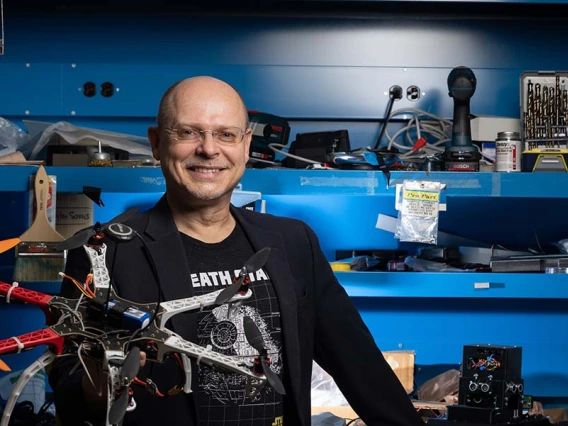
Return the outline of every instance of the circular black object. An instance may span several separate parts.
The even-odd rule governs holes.
[[[83,85],[83,92],[84,96],[88,97],[92,97],[95,96],[96,92],[96,86],[94,82],[85,82]]]
[[[135,236],[134,230],[130,227],[126,225],[119,223],[110,223],[104,231],[107,236],[111,239],[116,242],[131,241]]]

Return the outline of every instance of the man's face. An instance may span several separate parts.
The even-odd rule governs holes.
[[[251,132],[246,130],[246,112],[239,97],[230,87],[219,82],[206,80],[199,83],[182,85],[178,89],[173,99],[170,121],[158,130],[155,137],[150,137],[154,155],[160,161],[168,186],[168,192],[177,196],[180,201],[185,202],[213,201],[230,199],[230,194],[243,175],[249,156],[249,150],[251,139]],[[241,131],[235,144],[224,143],[214,136],[211,131],[219,131],[230,128],[237,128]],[[179,135],[179,129],[185,129],[184,134],[192,130],[205,130],[196,140],[183,140]],[[242,132],[245,133],[241,140]]]

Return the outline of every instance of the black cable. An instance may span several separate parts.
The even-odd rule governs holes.
[[[162,296],[163,292],[159,276],[156,265],[150,253],[149,248],[146,243],[137,231],[133,230],[135,234],[141,241],[145,249],[149,262],[149,264],[157,284],[158,290],[158,297],[156,303],[156,307],[154,311],[150,321],[148,323],[144,328],[140,329],[141,331],[148,327],[149,325],[153,323],[156,317],[159,310],[159,305],[162,300]]]
[[[44,414],[54,402],[53,396],[49,398],[46,398],[46,399],[43,404],[38,411],[37,415],[40,416]]]
[[[158,295],[155,308],[151,318],[147,325],[134,331],[128,340],[125,346],[127,348],[129,348],[131,343],[136,336],[147,328],[154,323],[158,313],[160,304],[162,300],[163,291],[156,265],[151,255],[147,244],[141,236],[136,230],[131,228],[137,238],[141,241],[146,253],[149,263],[151,269],[157,284],[158,290]],[[165,393],[164,396],[166,396],[169,394]]]
[[[393,106],[394,102],[394,98],[390,97],[389,102],[387,107],[387,111],[385,116],[385,120],[378,138],[373,148],[375,150],[377,150],[383,137],[386,130],[386,128],[388,124],[388,120],[392,111]]]
[[[126,343],[125,347],[128,348],[133,340],[139,333],[143,331],[151,325],[155,321],[159,308],[162,299],[162,295],[163,291],[155,263],[152,258],[149,251],[147,244],[136,230],[132,229],[136,237],[140,239],[145,249],[149,262],[149,264],[157,284],[158,290],[158,295],[155,308],[151,318],[149,322],[145,326],[134,331]]]
[[[392,86],[389,90],[389,102],[387,106],[387,111],[385,115],[384,123],[378,138],[374,146],[373,150],[377,150],[384,135],[392,110],[395,101],[402,98],[402,88],[399,86]]]

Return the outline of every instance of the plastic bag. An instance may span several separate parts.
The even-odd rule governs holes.
[[[349,404],[339,389],[331,376],[316,363],[314,361],[312,370],[311,389],[311,399],[313,408],[314,407],[348,406]]]
[[[35,144],[31,153],[29,159],[34,160],[40,152],[50,141],[55,134],[61,137],[66,143],[74,145],[83,143],[85,141],[100,141],[103,146],[108,146],[116,149],[120,149],[128,152],[130,158],[145,157],[151,157],[152,153],[150,144],[147,138],[138,136],[102,130],[75,126],[70,123],[62,121],[54,123],[29,122],[28,120],[25,124],[29,127],[32,133],[40,131],[39,138]],[[30,128],[34,128],[34,132]]]
[[[10,121],[0,117],[0,157],[13,153],[19,150],[28,142],[29,136],[27,132],[26,132]]]
[[[404,180],[401,189],[402,204],[398,214],[397,228],[394,236],[400,239],[400,241],[411,242],[418,242],[432,244],[437,244],[440,194],[442,187],[441,182],[421,181],[414,181]]]

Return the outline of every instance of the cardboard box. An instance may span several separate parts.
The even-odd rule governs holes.
[[[338,417],[346,419],[355,419],[359,417],[355,412],[350,406],[334,406],[330,407],[312,407],[311,412],[312,416],[318,414],[325,412],[329,412],[333,414]]]
[[[382,353],[384,357],[393,370],[408,394],[412,393],[414,389],[414,374],[415,352],[410,350],[406,351],[386,351]]]
[[[78,193],[57,193],[56,224],[56,230],[67,239],[81,229],[93,225],[94,205],[93,201],[89,199],[86,195]]]

